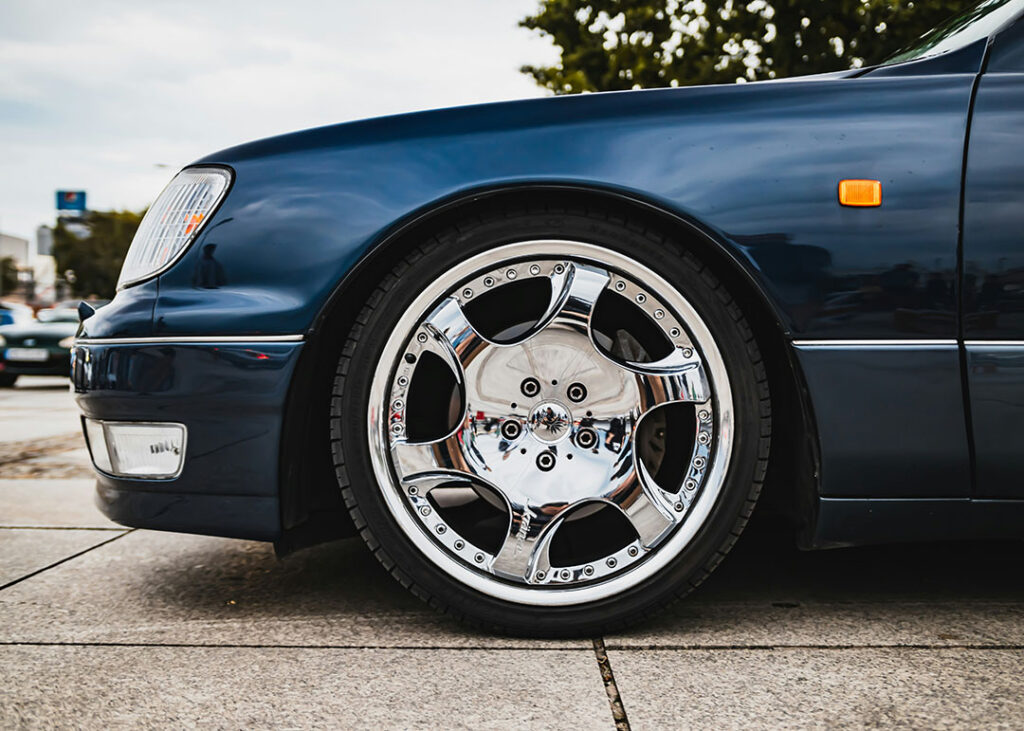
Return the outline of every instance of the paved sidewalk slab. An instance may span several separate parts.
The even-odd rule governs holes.
[[[609,705],[592,650],[534,652],[506,651],[313,650],[241,648],[37,647],[0,647],[0,666],[6,668],[0,690],[0,727],[51,728],[86,723],[90,728],[189,727],[220,728],[460,728],[477,729],[557,727],[597,729],[613,727]]]
[[[808,553],[797,551],[787,537],[756,530],[746,533],[734,550],[699,589],[650,621],[606,637],[607,647],[631,647],[784,646],[1024,644],[1024,581],[1024,544],[996,543],[936,544],[873,547]]]
[[[68,378],[56,377],[22,376],[14,389],[0,389],[0,442],[20,441],[58,435],[73,432],[81,432],[80,416],[73,396],[69,391]]]
[[[892,648],[831,650],[795,649],[768,651],[730,650],[666,651],[609,651],[610,660],[630,723],[634,729],[679,728],[854,728],[877,727],[942,728],[1019,728],[1024,720],[1024,650],[924,650]]]
[[[119,534],[112,531],[72,530],[2,529],[0,533],[0,587],[21,578],[63,559],[97,545]],[[5,615],[0,611],[0,626],[5,620]]]
[[[0,479],[0,528],[11,526],[49,526],[91,528],[122,528],[105,517],[93,503],[95,483],[93,479],[58,480],[44,479],[23,480],[19,479]]]
[[[98,642],[275,645],[309,645],[399,647],[592,647],[589,639],[559,641],[511,639],[474,631],[436,613],[410,594],[388,575],[357,538],[316,547],[277,560],[270,544],[159,532],[136,531],[100,548],[0,593],[0,641],[37,642]]]

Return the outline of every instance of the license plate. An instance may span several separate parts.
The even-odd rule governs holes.
[[[8,348],[5,354],[5,358],[9,361],[25,361],[40,362],[48,360],[49,356],[48,350],[40,348]]]

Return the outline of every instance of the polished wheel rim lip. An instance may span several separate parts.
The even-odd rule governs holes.
[[[704,524],[720,494],[728,470],[734,435],[733,400],[727,372],[720,352],[706,324],[689,302],[664,278],[633,259],[614,250],[582,242],[556,239],[528,241],[504,245],[465,260],[441,276],[418,296],[399,319],[386,342],[372,382],[367,417],[369,449],[374,472],[387,508],[403,532],[430,561],[456,580],[483,593],[505,601],[536,606],[563,606],[587,603],[617,595],[652,577],[683,551]],[[682,325],[685,334],[698,352],[709,386],[713,428],[703,470],[703,481],[685,512],[685,518],[653,548],[636,557],[633,543],[607,558],[617,567],[606,575],[572,573],[562,585],[549,583],[559,577],[544,576],[545,583],[518,583],[484,570],[488,558],[480,551],[463,543],[462,556],[452,552],[452,535],[447,546],[424,519],[430,508],[423,494],[401,482],[392,462],[391,441],[395,436],[391,393],[396,379],[396,371],[417,328],[441,301],[456,294],[471,295],[466,284],[500,267],[535,260],[561,259],[624,275],[657,297]],[[563,566],[554,570],[561,576]]]

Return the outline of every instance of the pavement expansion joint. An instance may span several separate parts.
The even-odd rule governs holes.
[[[598,637],[593,640],[595,654],[608,698],[615,726],[618,731],[629,731],[630,726],[623,702],[619,692],[603,638]]]
[[[0,586],[0,591],[4,590],[20,583],[49,570],[106,545],[123,537],[129,533],[133,532],[134,529],[127,529],[106,540],[70,555],[39,569]]]

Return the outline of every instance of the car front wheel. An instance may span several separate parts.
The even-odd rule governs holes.
[[[730,548],[752,511],[765,470],[770,430],[769,390],[757,345],[741,310],[711,271],[682,245],[634,222],[610,219],[598,212],[507,210],[443,232],[407,255],[383,281],[358,317],[338,366],[332,403],[332,434],[337,475],[347,504],[365,541],[398,580],[434,606],[481,626],[515,634],[566,635],[606,631],[645,616],[696,586]]]

